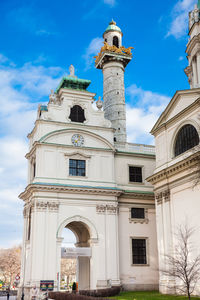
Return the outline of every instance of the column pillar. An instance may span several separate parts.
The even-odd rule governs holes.
[[[200,84],[200,52],[198,52],[197,55],[196,65],[197,67],[197,72],[198,82],[197,83],[199,88]]]
[[[192,61],[192,65],[193,75],[193,88],[196,88],[197,86],[197,68],[196,63],[196,59],[195,57]]]

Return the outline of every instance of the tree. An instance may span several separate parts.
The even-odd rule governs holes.
[[[200,255],[193,257],[193,246],[191,240],[192,235],[193,235],[195,230],[193,228],[189,228],[187,224],[183,226],[179,226],[176,234],[175,234],[177,242],[174,248],[175,249],[172,255],[165,255],[166,260],[167,268],[160,271],[165,275],[176,281],[175,289],[182,293],[187,294],[189,300],[191,299],[191,295],[193,292],[197,283],[200,278]]]
[[[67,285],[68,287],[70,276],[71,275],[76,275],[76,259],[70,259],[62,258],[61,261],[61,275],[62,277],[65,276],[67,277]]]
[[[12,247],[14,248],[6,249],[1,249],[0,254],[0,272],[3,280],[6,285],[11,285],[11,287],[14,283],[16,275],[20,274],[21,256],[21,247]]]

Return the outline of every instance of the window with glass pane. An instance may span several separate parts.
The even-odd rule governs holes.
[[[78,122],[82,123],[86,120],[85,118],[84,109],[83,109],[78,105],[76,105],[72,107],[71,110],[69,118],[72,119],[70,120],[74,122]]]
[[[177,135],[175,146],[175,156],[177,156],[181,154],[199,144],[199,136],[195,127],[190,124],[186,124],[188,125],[184,125],[179,131]]]
[[[70,159],[69,162],[69,175],[72,176],[85,176],[85,160],[80,160]]]
[[[145,217],[145,213],[144,208],[131,208],[131,218],[135,219],[133,218],[140,219],[144,219]]]
[[[129,166],[129,181],[132,182],[142,182],[142,168],[140,167]]]
[[[147,264],[146,253],[146,239],[132,239],[132,263],[135,264]]]

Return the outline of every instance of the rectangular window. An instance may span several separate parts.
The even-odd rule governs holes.
[[[132,263],[135,264],[139,264],[144,265],[142,264],[147,264],[146,253],[146,239],[132,239]]]
[[[145,212],[144,208],[131,208],[131,218],[134,219],[144,219],[145,217]]]
[[[69,159],[69,175],[72,176],[85,176],[85,160],[81,160]]]
[[[142,167],[137,167],[129,166],[129,181],[132,182],[142,182]]]

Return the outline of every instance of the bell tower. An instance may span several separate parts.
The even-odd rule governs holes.
[[[120,28],[116,24],[112,19],[103,35],[104,41],[104,45],[101,49],[99,54],[95,57],[96,59],[95,65],[97,69],[102,69],[103,73],[103,92],[104,106],[105,118],[111,121],[112,125],[115,130],[114,137],[114,141],[117,143],[126,143],[126,110],[125,106],[124,83],[124,72],[126,66],[132,58],[131,49],[133,47],[126,48],[122,46],[122,33]]]
[[[189,13],[189,40],[187,45],[186,50],[189,66],[184,70],[188,78],[189,84],[190,84],[190,88],[199,88],[200,86],[200,0],[198,0],[198,4],[195,4],[195,6],[193,10]]]

